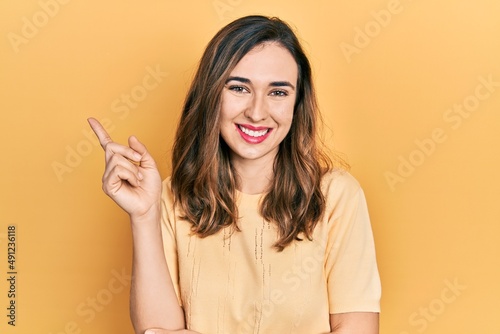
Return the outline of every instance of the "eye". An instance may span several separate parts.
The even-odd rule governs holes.
[[[248,88],[247,90],[244,86],[235,85],[231,85],[227,87],[230,91],[232,91],[236,93],[242,94],[246,92],[248,92]]]
[[[271,92],[270,95],[273,96],[283,97],[288,96],[288,92],[284,90],[275,90]]]

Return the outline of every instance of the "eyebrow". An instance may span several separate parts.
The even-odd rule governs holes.
[[[276,87],[280,87],[287,86],[295,90],[295,86],[288,81],[274,81],[270,83],[269,86]],[[231,76],[226,80],[226,84],[230,81],[237,81],[243,83],[247,83],[247,84],[251,83],[251,80],[247,78],[235,76]]]

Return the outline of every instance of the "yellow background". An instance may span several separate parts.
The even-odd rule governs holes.
[[[132,133],[146,143],[166,177],[169,173],[170,146],[184,96],[203,48],[217,30],[235,18],[254,13],[279,16],[296,27],[313,64],[320,104],[328,128],[325,135],[330,145],[347,156],[354,176],[361,182],[368,198],[383,286],[381,334],[500,333],[500,179],[499,175],[500,113],[500,2],[496,0],[421,0],[305,1],[223,0],[185,1],[5,0],[0,3],[0,108],[1,112],[0,285],[1,333],[132,333],[128,312],[128,277],[131,260],[131,238],[127,218],[101,191],[103,153],[88,138],[87,116],[105,119],[115,141],[125,142]],[[7,225],[17,225],[17,327],[7,326]],[[472,111],[459,115],[452,110],[464,105]],[[128,95],[133,97],[128,106],[121,99]],[[158,73],[156,81],[149,77],[151,70]]]

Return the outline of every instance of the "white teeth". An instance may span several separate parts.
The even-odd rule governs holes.
[[[269,129],[257,131],[254,131],[246,128],[240,125],[239,124],[239,129],[240,127],[241,131],[250,136],[255,137],[259,137],[265,135],[269,130]]]

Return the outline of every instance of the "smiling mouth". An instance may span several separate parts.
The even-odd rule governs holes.
[[[249,136],[256,138],[261,137],[267,134],[270,130],[270,128],[268,128],[260,130],[252,130],[245,127],[241,125],[238,125],[238,128],[244,133]]]

